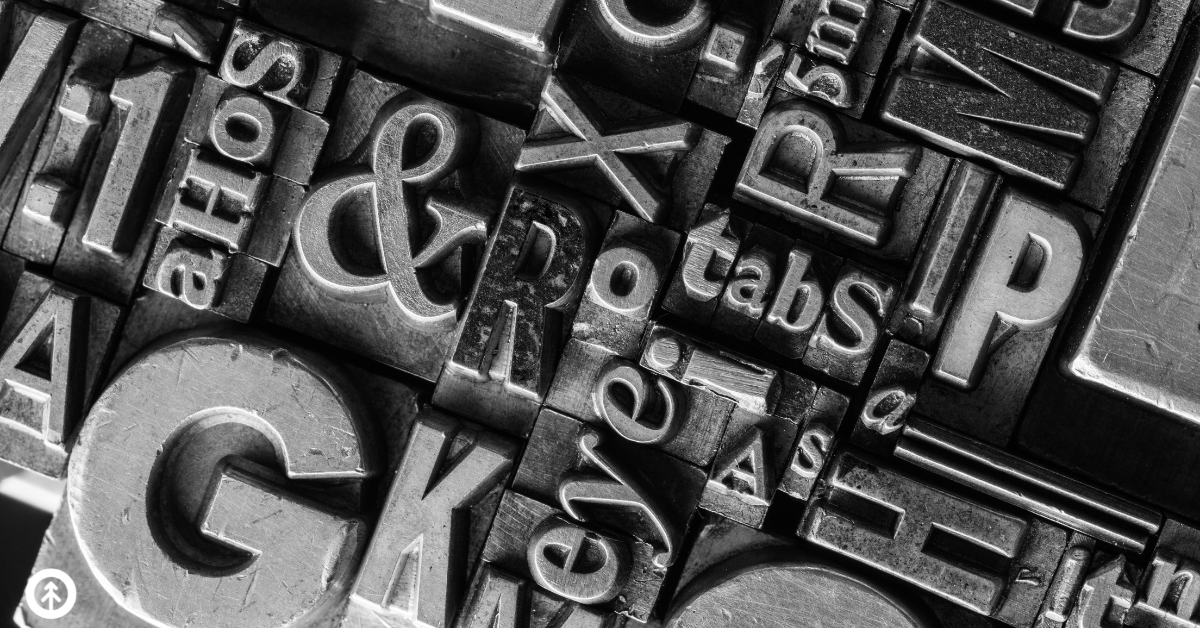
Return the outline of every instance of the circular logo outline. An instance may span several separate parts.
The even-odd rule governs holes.
[[[26,586],[24,598],[27,606],[36,615],[44,619],[57,619],[65,616],[72,610],[76,602],[77,596],[76,586],[72,578],[63,571],[56,569],[43,569],[30,578]],[[43,607],[37,596],[38,587],[44,582],[52,578],[56,579],[64,584],[66,591],[66,596],[59,608],[52,610],[48,610]]]

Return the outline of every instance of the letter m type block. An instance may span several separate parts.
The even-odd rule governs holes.
[[[1070,191],[1081,168],[1084,150],[1095,136],[1099,110],[1108,99],[1118,74],[1115,67],[999,24],[957,6],[941,1],[928,2],[914,21],[907,36],[907,56],[894,73],[884,96],[882,117],[886,122],[924,137],[928,141],[965,156],[987,160],[1004,173],[1040,182],[1057,190]]]

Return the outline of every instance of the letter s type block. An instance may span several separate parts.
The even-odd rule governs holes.
[[[216,337],[194,336],[163,345],[127,367],[98,400],[81,431],[71,463],[67,508],[81,550],[96,580],[125,611],[157,626],[282,626],[329,617],[343,599],[367,536],[362,520],[284,489],[294,483],[343,502],[355,499],[359,482],[377,471],[357,399],[332,370],[312,358],[250,336]]]

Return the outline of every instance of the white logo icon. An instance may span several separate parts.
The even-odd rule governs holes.
[[[39,617],[46,619],[59,619],[71,611],[76,601],[76,587],[74,582],[65,572],[55,569],[44,569],[35,574],[28,582],[25,591],[25,601],[32,612]]]

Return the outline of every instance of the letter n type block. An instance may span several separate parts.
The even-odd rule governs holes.
[[[485,539],[468,538],[472,530],[489,528],[486,524],[494,514],[498,501],[486,497],[504,487],[518,449],[512,442],[495,435],[466,428],[456,420],[430,410],[414,426],[404,457],[393,481],[384,509],[353,589],[348,618],[378,616],[395,617],[427,628],[448,628],[462,603],[470,571],[470,557],[478,554],[470,548]]]

